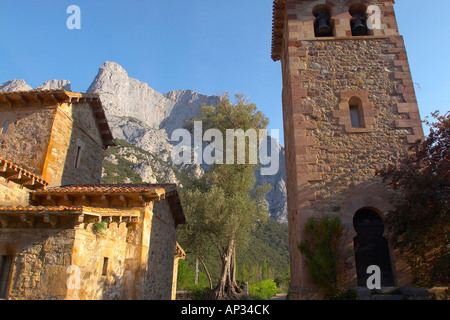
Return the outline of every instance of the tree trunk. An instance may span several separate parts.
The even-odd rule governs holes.
[[[198,267],[199,260],[197,256],[196,260],[195,275],[195,279],[194,284],[198,285],[196,284],[198,284],[198,280],[199,266]]]
[[[201,258],[198,257],[198,258],[202,264],[205,271],[207,275],[209,281],[210,289],[211,290],[213,289],[212,280],[207,268],[206,267],[205,263],[204,262]]]
[[[213,290],[213,286],[211,277],[207,268],[203,260],[200,256],[193,252],[185,252],[188,254],[194,254],[199,261],[201,262],[207,276],[209,281],[210,290]]]
[[[209,297],[215,300],[230,300],[239,299],[242,295],[242,291],[235,282],[234,270],[235,260],[234,262],[235,256],[234,240],[232,240],[229,245],[227,249],[223,252],[221,257],[222,261],[222,267],[221,276],[218,284]]]
[[[236,249],[234,246],[233,251],[231,263],[231,272],[230,270],[231,276],[231,281],[232,283],[236,283]]]

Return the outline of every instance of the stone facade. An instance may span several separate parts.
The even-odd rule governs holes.
[[[82,183],[100,183],[103,158],[105,149],[114,144],[111,132],[99,98],[97,94],[84,94],[68,92],[63,90],[41,91],[6,92],[0,93],[0,125],[2,129],[0,133],[0,157],[24,168],[34,174],[40,176],[52,186]]]
[[[382,220],[392,207],[390,200],[391,192],[375,176],[375,172],[407,153],[410,144],[424,137],[403,39],[398,33],[392,0],[355,1],[331,0],[327,1],[275,0],[274,7],[272,59],[281,60],[283,83],[283,109],[287,175],[288,215],[291,255],[291,290],[290,295],[293,299],[318,298],[317,291],[307,271],[304,259],[297,248],[303,237],[302,231],[308,218],[329,214],[339,215],[353,240],[357,235],[354,226],[354,219],[358,210],[367,209],[376,213]],[[366,8],[371,5],[379,7],[381,20],[380,28],[371,30],[364,36],[352,36],[350,12],[357,6]],[[319,9],[325,9],[330,13],[332,34],[324,37],[315,37],[314,14]],[[394,286],[406,286],[410,279],[403,260],[390,249],[390,257],[393,262]],[[357,267],[354,258],[349,266],[353,286],[357,285]],[[350,240],[347,248],[356,249]]]
[[[33,173],[41,176],[44,164],[52,125],[55,114],[55,109],[45,109],[37,110],[33,108],[29,108],[19,107],[14,109],[9,106],[0,104],[0,125],[5,128],[5,122],[9,122],[8,127],[4,129],[0,135],[0,156],[5,159],[10,160],[15,160],[20,159],[16,164],[21,166]]]
[[[186,223],[175,185],[171,184],[123,185],[110,185],[100,184],[104,149],[115,145],[98,94],[83,94],[60,90],[44,91],[12,92],[0,93],[0,215],[0,298],[14,299],[53,299],[89,300],[106,299],[171,299],[175,297],[178,261],[186,255],[176,242],[177,225]]]
[[[6,205],[18,205],[16,204],[25,205],[28,203],[29,197],[29,190],[22,188],[15,183],[8,181],[2,177],[0,177],[0,203]]]
[[[27,205],[29,200],[29,194],[30,190],[33,190],[47,186],[49,184],[40,177],[10,162],[0,158],[0,204],[5,205]]]
[[[54,188],[31,192],[31,200],[33,205],[0,207],[2,226],[0,234],[0,256],[12,257],[12,265],[6,290],[8,299],[63,299],[80,300],[117,299],[172,299],[173,282],[176,282],[176,273],[173,269],[178,259],[183,258],[180,254],[176,257],[176,226],[184,221],[184,217],[174,185],[91,185]]]

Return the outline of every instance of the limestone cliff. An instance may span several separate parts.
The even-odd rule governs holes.
[[[191,165],[177,166],[172,163],[170,155],[174,145],[169,139],[173,131],[184,126],[185,119],[199,116],[202,104],[216,105],[221,97],[204,95],[191,90],[177,90],[162,94],[154,90],[147,84],[136,79],[129,77],[127,71],[117,63],[111,62],[105,62],[99,69],[98,73],[86,92],[99,92],[113,135],[118,141],[118,147],[109,149],[104,164],[104,180],[108,182],[144,182],[153,183],[158,182],[182,184],[182,176],[200,177],[206,168],[198,165]],[[271,218],[280,222],[287,223],[284,149],[275,139],[271,139],[271,143],[276,143],[279,151],[279,158],[280,170],[275,176],[262,176],[258,170],[255,174],[258,184],[269,183],[272,188],[266,198],[269,208]],[[24,80],[20,79],[6,82],[0,85],[0,91],[20,91],[33,90]],[[70,90],[70,82],[66,80],[50,80],[34,90],[60,89]]]
[[[145,83],[133,78],[129,77],[126,71],[119,64],[112,62],[105,62],[99,69],[98,73],[94,80],[86,92],[93,92],[100,93],[103,105],[108,116],[125,117],[133,117],[139,119],[148,126],[157,129],[162,121],[169,115],[173,107],[173,103],[161,94],[157,92]]]

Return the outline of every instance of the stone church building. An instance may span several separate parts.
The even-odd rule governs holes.
[[[107,148],[115,145],[101,102],[97,94],[74,93],[63,90],[46,90],[42,91],[7,92],[0,93],[0,299],[174,299],[177,275],[177,262],[186,255],[176,241],[177,226],[186,222],[175,184],[150,184],[136,185],[130,184],[108,185],[100,184],[104,153]]]
[[[304,257],[297,248],[304,238],[303,229],[308,218],[326,215],[338,215],[350,236],[345,247],[353,252],[348,268],[352,287],[366,287],[367,267],[374,264],[381,268],[381,287],[402,287],[410,285],[411,278],[406,264],[401,255],[390,246],[384,224],[385,217],[392,208],[391,193],[375,176],[376,170],[396,161],[407,152],[410,145],[423,137],[423,131],[403,37],[399,34],[392,0],[273,0],[272,60],[281,62],[283,86],[282,96],[286,160],[291,283],[290,299],[305,299],[318,298],[318,292],[307,270]]]

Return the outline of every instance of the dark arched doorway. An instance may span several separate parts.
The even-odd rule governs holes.
[[[354,216],[353,221],[354,228],[357,234],[354,240],[355,255],[357,276],[357,282],[358,286],[366,286],[367,278],[371,275],[367,273],[367,268],[373,264],[381,268],[381,286],[386,287],[394,286],[394,280],[388,242],[383,236],[384,230],[384,224],[380,216],[374,211],[368,208],[364,208],[357,211]]]

